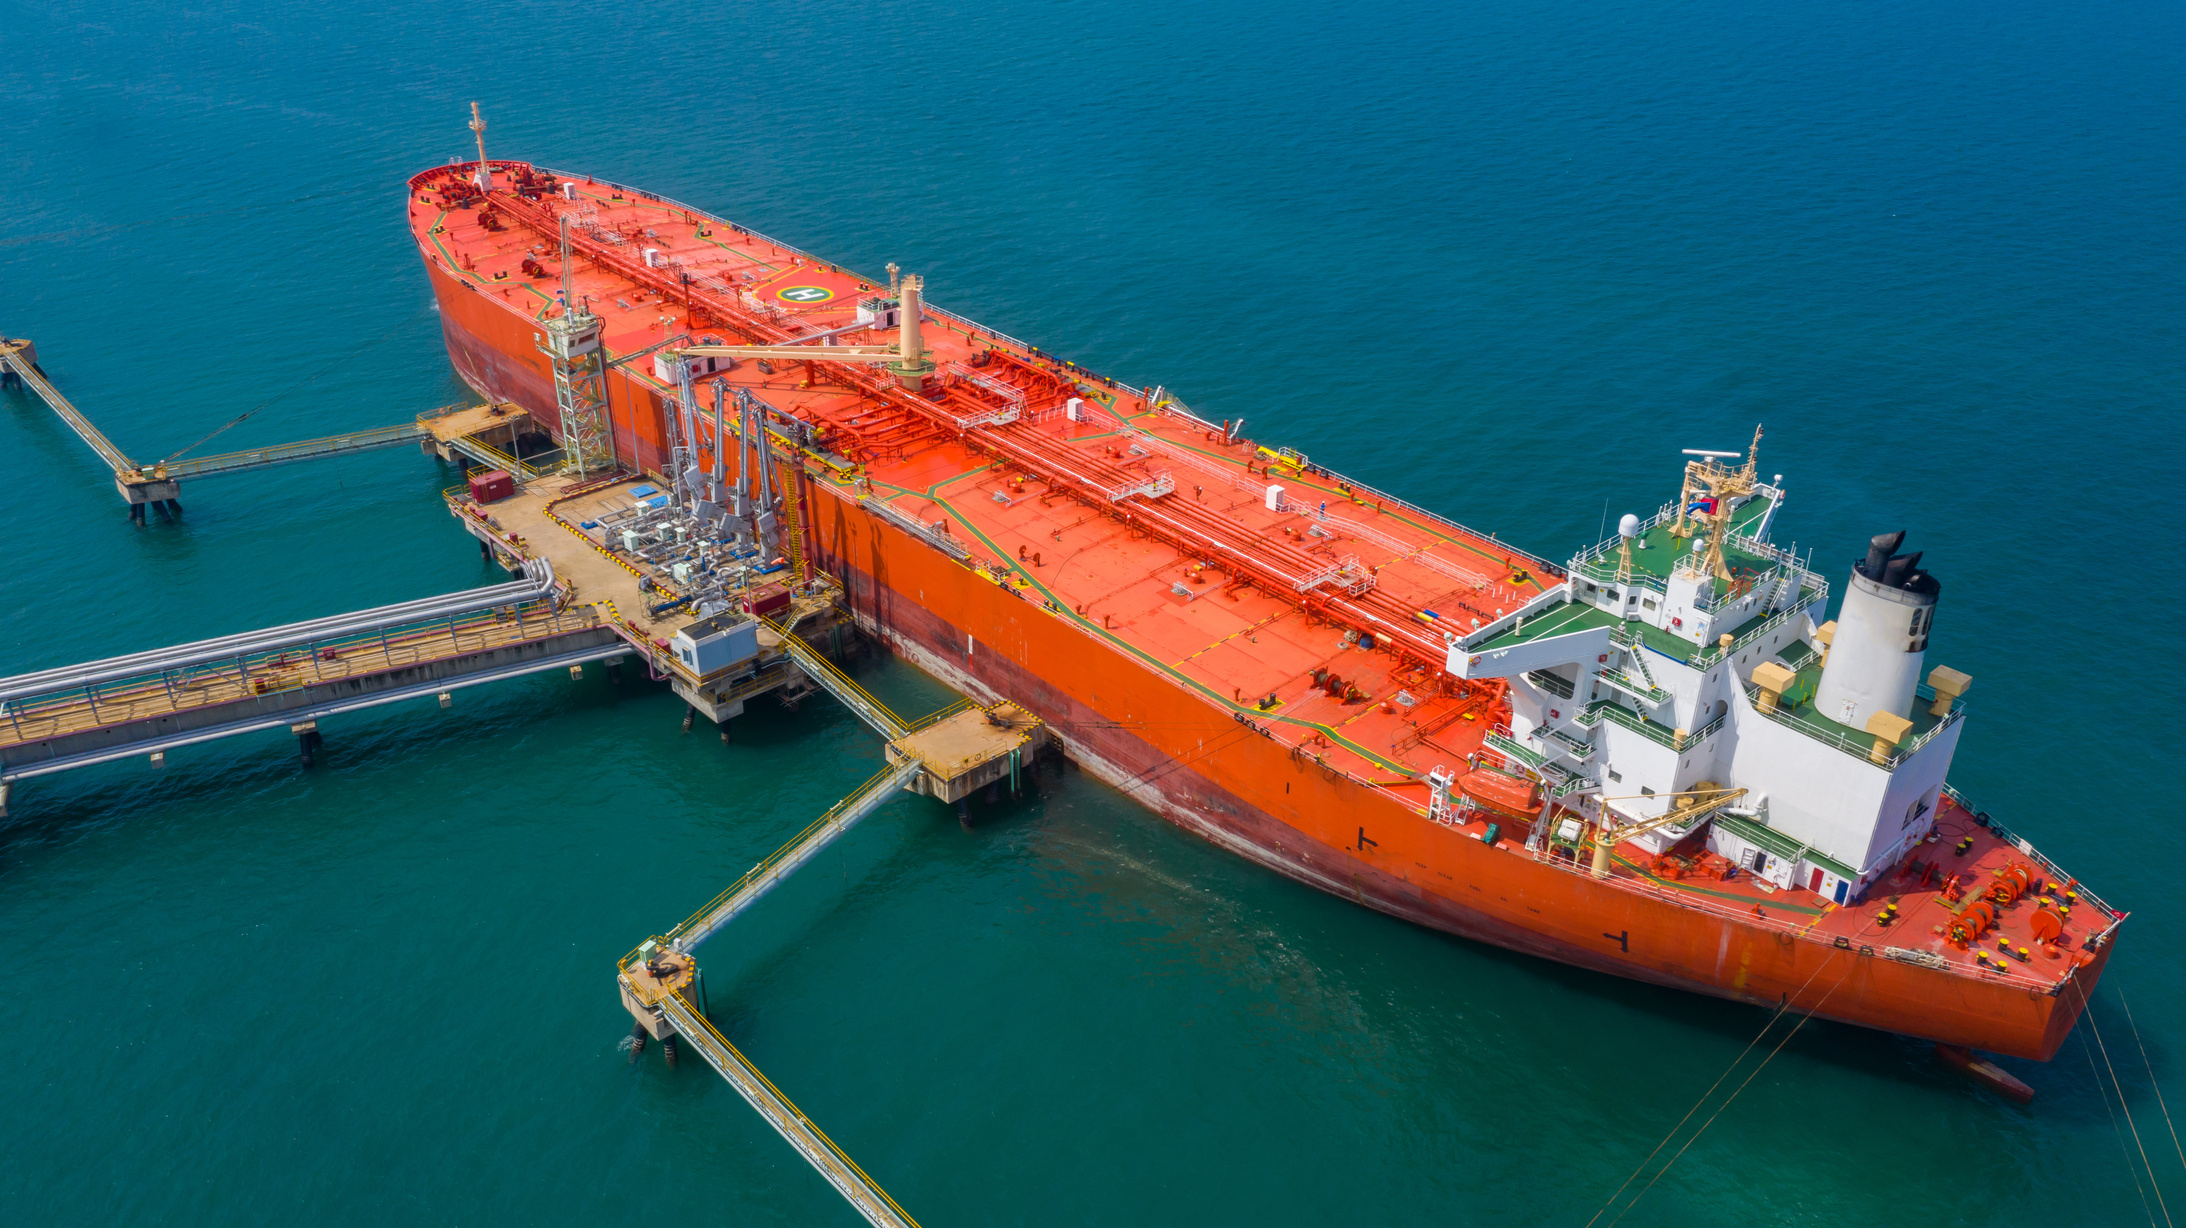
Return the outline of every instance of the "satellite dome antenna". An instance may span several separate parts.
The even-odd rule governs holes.
[[[1628,582],[1631,578],[1631,554],[1634,540],[1641,534],[1641,522],[1635,514],[1626,513],[1619,520],[1617,530],[1620,540],[1620,560],[1616,575],[1619,582]]]

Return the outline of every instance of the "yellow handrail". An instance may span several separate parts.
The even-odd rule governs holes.
[[[674,1019],[679,1031],[703,1049],[717,1046],[723,1056],[765,1089],[768,1096],[823,1147],[831,1158],[856,1177],[863,1188],[879,1198],[894,1215],[910,1228],[919,1228],[918,1222],[899,1204],[813,1121],[712,1025],[711,1021],[679,990],[670,995],[680,1017]],[[692,1036],[688,1025],[694,1025],[699,1035]]]
[[[670,944],[715,911],[757,878],[782,861],[799,846],[836,818],[871,790],[878,787],[899,770],[897,764],[889,764],[736,880],[732,885],[709,901],[666,935]],[[626,970],[634,963],[641,962],[635,947],[624,959],[621,966]]]
[[[890,737],[901,737],[908,729],[905,721],[830,662],[816,649],[782,624],[770,618],[762,618],[762,622],[779,635],[785,648],[789,649],[800,665],[825,674],[827,678],[814,680],[833,683],[830,689],[838,687],[854,702],[868,707],[891,726]]]

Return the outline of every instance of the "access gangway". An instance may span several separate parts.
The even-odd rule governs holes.
[[[617,986],[622,1003],[635,1019],[634,1043],[657,1038],[673,1061],[677,1037],[683,1038],[875,1228],[915,1228],[916,1221],[717,1030],[689,994],[698,972],[693,950],[898,793],[907,790],[957,804],[979,787],[998,788],[1006,777],[1014,792],[1024,760],[1047,742],[1047,727],[1022,706],[1006,701],[984,706],[963,700],[917,722],[906,722],[784,626],[766,621],[802,674],[835,696],[886,739],[886,766],[678,926],[639,945],[617,964]]]
[[[911,730],[907,724],[796,634],[772,619],[761,620],[780,637],[781,646],[811,681],[834,696],[884,738],[892,742],[905,736]]]
[[[306,763],[321,741],[316,722],[330,715],[436,695],[446,707],[454,689],[623,656],[630,647],[594,606],[574,604],[543,559],[528,563],[520,581],[0,679],[0,815],[15,781],[142,754],[160,765],[169,749],[286,725],[298,737]]]
[[[713,1026],[686,994],[696,970],[689,952],[894,796],[923,769],[912,760],[885,768],[667,935],[648,940],[621,961],[618,978],[624,1002],[648,1033],[671,1045],[681,1035],[795,1149],[871,1223],[881,1228],[916,1228],[916,1222]]]

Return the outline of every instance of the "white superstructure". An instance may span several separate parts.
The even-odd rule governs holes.
[[[1898,549],[1904,533],[1878,536],[1852,570],[1841,617],[1827,622],[1829,583],[1800,557],[1767,539],[1784,494],[1779,481],[1759,481],[1751,452],[1738,468],[1713,455],[1688,463],[1680,499],[1573,558],[1565,585],[1451,643],[1449,669],[1460,677],[1510,680],[1513,723],[1487,740],[1512,771],[1540,779],[1550,804],[1612,829],[1667,814],[1678,798],[1737,788],[1744,793],[1691,824],[1659,826],[1632,841],[1650,852],[1705,847],[1777,886],[1804,888],[1840,902],[1853,898],[1930,829],[1960,729],[1967,676],[1945,668],[1919,679],[1939,585]]]

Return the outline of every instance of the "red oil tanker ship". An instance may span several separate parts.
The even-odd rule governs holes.
[[[1560,566],[1242,434],[1242,421],[1204,421],[1164,392],[1126,386],[924,302],[919,278],[866,277],[699,210],[614,183],[483,157],[415,175],[407,204],[455,368],[481,395],[529,412],[580,482],[603,468],[667,485],[677,513],[722,526],[656,572],[660,589],[766,577],[788,513],[800,564],[839,583],[858,622],[907,659],[971,696],[1018,701],[1045,719],[1075,762],[1180,826],[1297,880],[1430,927],[1601,972],[2006,1054],[2048,1059],[2083,1009],[2124,918],[1947,784],[1970,679],[1947,666],[1920,673],[1940,584],[1884,534],[1849,571],[1836,620],[1826,620],[1831,580],[1769,539],[1783,490],[1757,473],[1754,449],[1687,460],[1674,499]],[[786,504],[758,507],[743,492],[748,442],[782,474]],[[610,557],[635,545],[565,523]],[[736,456],[738,494],[723,486],[724,455]]]

